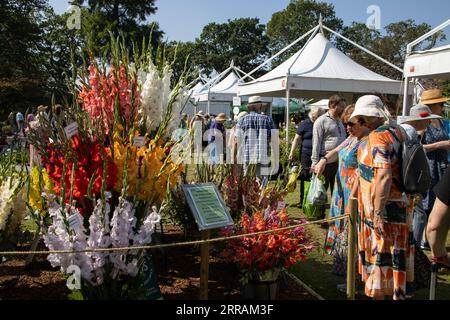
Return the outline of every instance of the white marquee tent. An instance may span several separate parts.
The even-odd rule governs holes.
[[[450,19],[409,44],[407,45],[407,53],[404,66],[404,75],[406,80],[422,78],[443,79],[450,79],[450,45],[443,46],[424,51],[413,52],[413,47],[433,35],[449,26],[450,26]],[[403,115],[409,115],[409,110],[412,104],[405,95],[403,105]],[[404,89],[406,93],[410,88],[409,81],[405,81]]]
[[[371,71],[355,62],[331,44],[322,33],[317,33],[315,37],[301,50],[272,71],[254,81],[240,85],[238,95],[248,95],[285,96],[288,84],[291,92],[291,97],[323,98],[328,97],[334,93],[355,93],[380,92],[390,94],[401,94],[401,82],[390,79]]]
[[[193,92],[192,97],[198,105],[198,110],[202,109],[202,110],[211,114],[217,114],[222,112],[230,116],[231,115],[233,100],[237,96],[238,86],[241,81],[242,77],[246,75],[242,70],[234,66],[233,61],[229,68],[201,87],[197,87],[197,92]],[[244,102],[248,101],[248,97],[241,97],[241,101]]]
[[[288,101],[291,97],[321,99],[328,98],[333,94],[338,93],[342,95],[350,102],[353,98],[353,94],[360,94],[378,92],[388,94],[402,94],[402,83],[380,75],[358,64],[336,48],[332,44],[323,34],[324,29],[341,38],[399,71],[403,74],[403,70],[327,27],[320,20],[319,25],[308,32],[252,71],[247,76],[252,74],[297,43],[308,36],[310,36],[304,47],[286,61],[270,72],[255,80],[238,85],[238,95],[243,96],[257,95],[279,97],[285,96]]]

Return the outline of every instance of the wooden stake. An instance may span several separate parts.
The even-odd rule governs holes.
[[[201,253],[200,280],[200,300],[208,300],[208,291],[209,269],[209,243],[205,243],[207,244],[201,244]],[[210,230],[205,230],[201,232],[202,238],[202,240],[209,240],[210,238]]]
[[[355,293],[356,271],[356,245],[357,247],[356,239],[357,225],[356,225],[358,206],[358,202],[356,198],[351,198],[349,203],[350,207],[350,215],[348,223],[348,247],[347,270],[347,299],[351,300],[355,300]]]

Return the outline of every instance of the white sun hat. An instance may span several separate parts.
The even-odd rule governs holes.
[[[414,121],[423,120],[442,119],[442,117],[437,115],[432,114],[432,112],[430,108],[426,105],[422,104],[419,104],[414,106],[410,109],[410,114],[411,115],[407,116],[398,117],[397,122],[400,124],[406,123]]]
[[[350,117],[349,121],[355,118],[355,117],[362,116],[382,118],[389,119],[390,115],[383,102],[378,96],[372,95],[365,95],[358,99],[358,101],[356,102],[354,111]]]

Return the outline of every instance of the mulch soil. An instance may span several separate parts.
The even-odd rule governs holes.
[[[25,258],[12,258],[0,264],[0,300],[66,300],[71,291],[66,287],[66,279],[57,268],[52,268],[45,256],[37,256],[31,264],[25,268]],[[156,249],[152,252],[161,293],[164,300],[199,300],[200,284],[200,249],[197,245],[160,249]],[[238,278],[238,270],[234,264],[227,263],[218,257],[219,248],[213,245],[210,250],[210,259],[208,293],[210,300],[242,300]],[[317,300],[314,296],[287,276],[282,276],[278,284],[277,300]],[[185,237],[179,227],[169,225],[164,227],[164,234],[154,236],[154,243],[170,243],[197,240],[200,235],[194,233]],[[24,244],[18,250],[29,250],[29,244]],[[45,246],[41,242],[38,250],[45,250]]]

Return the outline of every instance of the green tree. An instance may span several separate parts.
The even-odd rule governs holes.
[[[120,34],[124,35],[128,47],[131,49],[133,41],[141,42],[144,38],[146,42],[151,41],[154,48],[157,48],[160,43],[164,33],[159,27],[159,24],[154,22],[148,23],[147,19],[156,12],[155,0],[144,1],[136,0],[121,1],[119,0],[74,0],[72,3],[79,6],[87,5],[82,9],[82,32],[84,40],[89,46],[90,51],[96,56],[101,56],[109,49],[110,37],[110,32],[117,36]]]
[[[354,22],[349,26],[343,28],[342,34],[351,40],[370,50],[376,54],[397,66],[403,69],[406,53],[406,48],[408,44],[421,36],[431,30],[431,26],[425,23],[417,24],[412,19],[393,23],[386,26],[383,35],[380,31],[369,29],[365,24]],[[339,39],[337,47],[351,57],[353,60],[377,73],[393,79],[402,79],[402,73],[382,62],[345,41]],[[445,34],[438,33],[416,46],[415,50],[426,50],[433,47],[442,40],[445,40]]]
[[[80,65],[81,61],[72,61],[72,58],[79,57],[81,49],[84,45],[84,41],[81,32],[75,29],[69,29],[66,24],[70,14],[57,15],[52,8],[43,9],[44,17],[40,25],[41,31],[41,40],[39,43],[40,61],[42,72],[46,77],[46,89],[50,94],[54,94],[57,101],[60,101],[66,97],[67,91],[67,84],[66,79],[71,76],[70,72],[72,62]]]
[[[226,23],[221,24],[211,23],[205,26],[200,36],[196,41],[196,46],[197,56],[193,57],[193,61],[197,61],[207,74],[215,70],[220,72],[227,68],[233,59],[236,66],[247,72],[253,69],[260,64],[267,58],[268,50],[268,39],[265,33],[265,26],[259,22],[258,18],[239,18],[241,19],[230,20]]]
[[[197,53],[198,53],[198,47],[196,43],[192,42],[170,42],[165,45],[165,52],[170,61],[172,61],[173,73],[173,82],[176,83],[177,79],[181,76],[184,70],[187,69],[193,71],[192,77],[187,81],[193,81],[198,75],[197,69],[199,69],[199,65],[201,64],[200,57]]]
[[[41,64],[41,58],[39,50],[39,45],[41,38],[40,22],[42,18],[42,12],[46,7],[46,1],[42,0],[5,0],[0,2],[0,45],[0,117],[4,118],[7,113],[11,110],[19,110],[23,111],[32,105],[42,100],[45,95],[45,79],[46,75],[42,73]]]
[[[270,41],[270,53],[273,55],[285,47],[316,26],[317,26],[321,15],[323,20],[323,24],[336,31],[340,32],[343,26],[343,21],[337,17],[333,5],[323,2],[318,2],[314,0],[292,0],[284,10],[274,13],[267,26],[267,35]],[[291,49],[285,54],[280,56],[280,58],[274,60],[273,66],[278,65],[294,52]],[[306,39],[296,46],[297,49],[306,42]]]

